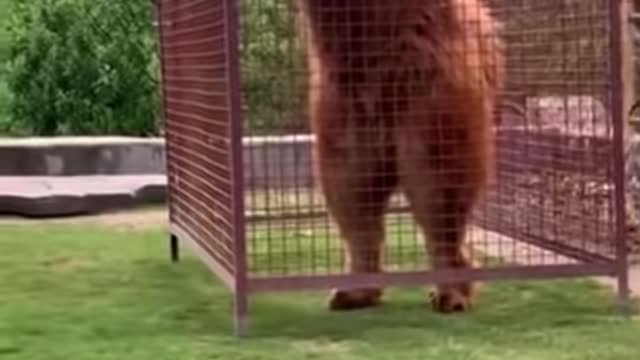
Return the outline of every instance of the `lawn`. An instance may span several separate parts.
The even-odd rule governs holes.
[[[178,265],[167,261],[166,235],[159,225],[132,228],[109,224],[88,223],[62,224],[0,223],[0,360],[111,359],[239,359],[371,359],[502,359],[533,360],[640,359],[640,321],[623,319],[616,311],[611,293],[589,281],[570,281],[494,284],[486,286],[476,310],[466,315],[450,316],[436,315],[426,308],[423,289],[393,289],[388,295],[386,305],[380,309],[344,314],[331,314],[323,308],[325,293],[263,295],[253,299],[251,305],[251,337],[239,341],[231,335],[230,296],[195,258],[188,256]]]

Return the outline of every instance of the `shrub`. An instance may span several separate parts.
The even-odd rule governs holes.
[[[40,0],[36,1],[14,1],[13,16],[10,26],[11,42],[8,67],[8,78],[10,90],[13,94],[12,113],[15,122],[14,126],[26,129],[35,135],[55,135],[68,134],[81,135],[106,134],[149,135],[157,131],[158,81],[154,30],[151,22],[153,6],[151,0]]]
[[[9,87],[13,100],[11,106],[12,122],[0,126],[15,133],[29,133],[35,135],[81,135],[116,134],[140,136],[157,134],[159,109],[159,73],[156,49],[156,35],[152,25],[153,0],[42,0],[31,2],[14,0],[13,17],[10,23],[10,53],[7,67]],[[246,129],[250,134],[259,134],[298,130],[306,126],[299,117],[301,88],[297,82],[299,73],[304,66],[294,39],[293,23],[287,0],[242,0],[242,27],[241,40],[243,89]]]
[[[306,125],[297,117],[301,102],[302,86],[298,83],[300,72],[304,70],[302,54],[295,41],[294,23],[289,1],[277,0],[242,0],[241,62],[244,98],[245,122],[250,133],[257,134],[294,131],[304,129]]]

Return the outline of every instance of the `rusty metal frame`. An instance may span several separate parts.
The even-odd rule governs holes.
[[[615,259],[584,253],[563,250],[550,244],[548,248],[571,258],[578,260],[578,264],[564,265],[514,266],[460,270],[419,271],[358,275],[345,274],[333,275],[252,276],[247,265],[247,226],[252,221],[268,221],[272,218],[253,219],[245,213],[244,198],[245,193],[243,167],[243,114],[241,106],[241,72],[239,66],[239,41],[238,0],[190,0],[199,3],[211,1],[221,4],[224,14],[226,81],[228,86],[227,101],[229,108],[228,119],[228,141],[232,188],[231,199],[233,252],[232,271],[220,265],[207,249],[207,245],[195,239],[190,229],[176,220],[176,211],[171,191],[168,198],[169,202],[172,242],[179,240],[191,246],[194,251],[231,291],[234,298],[234,314],[236,334],[243,335],[247,332],[248,300],[250,295],[263,292],[311,289],[324,289],[334,287],[422,285],[461,280],[478,281],[521,279],[545,279],[563,277],[577,277],[603,275],[618,278],[618,296],[623,306],[629,303],[628,253],[625,212],[625,124],[623,74],[623,18],[620,10],[624,0],[609,0],[610,27],[609,31],[611,88],[610,93],[611,116],[613,123],[613,168],[615,216]],[[167,61],[163,44],[163,15],[159,14],[162,72],[164,78]],[[167,152],[171,152],[173,146],[178,146],[176,139],[167,134]],[[173,172],[171,158],[167,155],[167,170]],[[165,119],[169,116],[166,112],[168,105],[163,99],[164,115]],[[170,175],[169,189],[177,186]],[[160,14],[163,2],[177,0],[159,0],[158,4]],[[163,97],[167,97],[167,89],[163,84]]]
[[[609,0],[610,8],[609,13],[611,18],[610,43],[611,48],[610,52],[611,72],[612,79],[611,90],[614,154],[613,164],[614,168],[615,203],[616,221],[615,225],[616,231],[614,235],[617,248],[616,255],[618,289],[619,301],[625,313],[629,305],[630,293],[628,267],[628,254],[626,214],[626,185],[625,181],[626,147],[626,119],[624,85],[623,81],[625,62],[631,59],[624,59],[624,32],[629,29],[624,23],[628,21],[624,16],[625,0]]]

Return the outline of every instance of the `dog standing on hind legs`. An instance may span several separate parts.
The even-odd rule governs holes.
[[[482,194],[492,172],[493,150],[492,126],[494,105],[503,75],[503,56],[497,34],[497,24],[480,0],[298,0],[304,24],[311,35],[306,45],[309,71],[309,112],[314,138],[314,167],[332,217],[336,222],[345,245],[349,269],[353,273],[374,273],[382,271],[382,251],[384,239],[384,213],[392,192],[402,191],[408,200],[412,214],[423,232],[432,269],[466,268],[471,265],[463,253],[465,230],[474,206]],[[471,307],[474,291],[471,283],[437,285],[431,298],[434,309],[441,312],[463,311]],[[379,305],[383,289],[334,289],[328,306],[334,310],[356,309]]]

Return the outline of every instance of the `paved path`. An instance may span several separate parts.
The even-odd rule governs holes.
[[[62,177],[40,176],[17,177],[9,176],[0,176],[0,214],[9,214],[25,216],[66,216],[80,214],[88,214],[137,205],[164,201],[166,188],[166,177],[162,175],[120,175],[116,176],[66,176]]]

